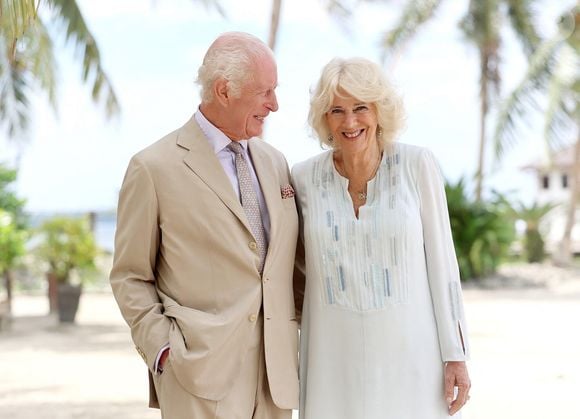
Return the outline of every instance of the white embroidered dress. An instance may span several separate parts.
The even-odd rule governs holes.
[[[397,143],[385,150],[376,176],[367,184],[367,204],[359,208],[359,219],[355,217],[351,198],[347,191],[348,181],[335,170],[331,150],[294,166],[293,179],[303,223],[303,234],[306,256],[306,287],[302,321],[300,352],[300,419],[433,419],[448,418],[443,387],[443,362],[453,360],[466,360],[467,354],[466,333],[458,269],[452,239],[442,177],[431,152],[423,148]]]

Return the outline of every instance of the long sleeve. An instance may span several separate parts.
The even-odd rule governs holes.
[[[155,371],[154,364],[161,348],[169,342],[170,321],[163,314],[163,309],[155,286],[155,269],[160,237],[158,222],[158,205],[154,183],[146,166],[135,156],[129,164],[120,193],[117,217],[117,229],[115,239],[115,252],[113,266],[110,276],[110,280],[114,295],[123,315],[131,330],[133,340],[139,353],[144,359],[151,371]]]
[[[458,265],[454,248],[443,179],[438,165],[432,153],[425,149],[420,154],[417,178],[417,187],[419,191],[424,244],[428,278],[437,325],[442,361],[463,361],[469,357],[469,351],[465,318]]]

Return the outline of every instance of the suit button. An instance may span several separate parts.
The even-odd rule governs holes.
[[[251,250],[255,250],[257,249],[257,245],[256,242],[252,242],[254,241],[250,242],[249,243],[248,245]]]
[[[249,317],[249,321],[251,322],[255,322],[257,319],[257,315],[255,314],[251,314]]]

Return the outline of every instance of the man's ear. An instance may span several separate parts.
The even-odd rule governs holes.
[[[214,97],[223,107],[229,104],[229,98],[228,84],[227,80],[222,78],[218,78],[214,83],[213,87],[214,91]]]

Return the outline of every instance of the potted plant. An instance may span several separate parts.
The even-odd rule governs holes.
[[[83,218],[55,217],[44,222],[39,229],[41,240],[36,250],[38,255],[48,266],[49,298],[52,302],[51,306],[56,306],[60,323],[70,323],[74,322],[80,299],[83,284],[90,276],[90,272],[95,270],[95,259],[97,255],[97,247],[87,220]]]

